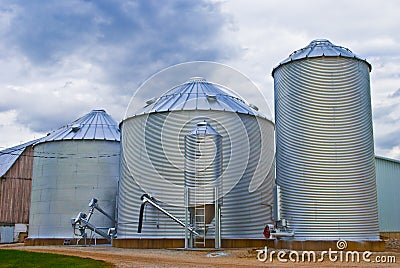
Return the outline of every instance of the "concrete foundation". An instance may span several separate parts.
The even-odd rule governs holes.
[[[26,238],[24,242],[25,246],[38,246],[59,245],[85,245],[85,240],[83,239],[79,240],[77,244],[78,239],[74,239],[68,238],[64,239],[60,238],[53,238],[55,239],[47,238],[49,239],[43,238]],[[106,239],[96,239],[96,243],[97,244],[110,244],[110,242]],[[93,245],[95,244],[95,240],[93,239],[86,239],[86,245]]]
[[[338,250],[336,243],[338,241],[296,241],[253,239],[222,239],[221,243],[222,248],[249,248],[253,247],[258,248],[262,248],[266,246],[269,248],[299,250],[299,251],[308,250],[322,251],[331,249],[332,250]],[[184,248],[184,239],[115,239],[113,242],[113,247],[124,248],[170,248]],[[347,241],[347,246],[343,251],[363,251],[380,252],[385,251],[385,245],[384,241]],[[206,248],[214,248],[214,239],[206,240]]]

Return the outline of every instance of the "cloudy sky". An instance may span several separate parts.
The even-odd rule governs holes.
[[[292,52],[307,45],[313,39],[326,38],[335,44],[347,47],[372,64],[371,83],[376,154],[400,160],[400,15],[400,1],[338,0],[269,1],[261,0],[244,1],[196,0],[147,1],[109,0],[85,1],[81,0],[45,1],[2,0],[0,8],[0,149],[41,137],[46,133],[68,123],[94,109],[103,108],[118,121],[122,120],[127,106],[135,90],[150,76],[166,67],[186,61],[214,61],[229,65],[245,74],[258,85],[273,110],[273,80],[271,76],[272,69]]]

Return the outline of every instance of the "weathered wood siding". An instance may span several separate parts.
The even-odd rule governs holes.
[[[1,179],[0,186],[0,223],[28,223],[29,221],[30,198],[31,194],[32,171],[33,165],[33,150],[32,146],[28,146],[18,159]]]

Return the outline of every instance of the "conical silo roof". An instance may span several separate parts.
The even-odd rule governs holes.
[[[48,134],[48,136],[40,140],[39,143],[52,141],[69,140],[99,140],[116,141],[120,141],[120,132],[118,127],[118,123],[109,115],[107,114],[105,110],[93,110],[87,114],[67,125],[62,127],[55,131]]]
[[[341,46],[335,45],[326,39],[316,39],[312,41],[311,40],[310,44],[303,48],[295,51],[291,54],[285,59],[279,63],[279,65],[274,68],[272,72],[273,77],[276,69],[285,64],[289,63],[293,61],[300,60],[308,58],[325,57],[340,57],[353,58],[365,62],[368,66],[370,71],[372,67],[366,60],[361,58],[355,54],[347,48]]]
[[[236,96],[231,95],[224,90],[222,86],[207,81],[203,78],[199,77],[195,77],[182,84],[173,88],[165,93],[161,97],[146,101],[147,105],[143,108],[136,112],[136,115],[143,114],[147,114],[157,112],[164,112],[186,110],[203,110],[224,111],[233,112],[258,116],[265,118],[265,116],[258,112],[256,107],[248,105],[244,100]]]

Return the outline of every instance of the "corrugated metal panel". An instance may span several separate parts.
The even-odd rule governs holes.
[[[120,141],[120,134],[117,122],[109,115],[103,110],[92,110],[91,112],[69,124],[55,131],[50,133],[47,137],[43,138],[40,142],[56,141],[63,140],[97,140]]]
[[[377,193],[378,197],[378,201],[379,223],[380,232],[400,232],[400,208],[396,205],[400,203],[400,197],[399,193],[400,185],[400,161],[376,156],[375,158],[376,168]]]
[[[0,243],[13,243],[14,241],[14,226],[0,226]]]
[[[74,217],[81,211],[87,213],[89,200],[93,197],[98,199],[100,207],[113,216],[115,211],[115,200],[117,192],[117,183],[119,175],[119,160],[120,146],[119,142],[113,141],[83,140],[72,140],[40,143],[34,147],[34,159],[30,217],[29,222],[29,238],[72,238],[73,234],[70,219]],[[97,227],[110,227],[114,225],[110,220],[96,211],[90,221]]]
[[[279,66],[274,73],[276,125],[276,146],[277,182],[281,187],[281,216],[287,219],[295,234],[296,239],[327,239],[372,240],[379,239],[375,174],[374,151],[369,78],[369,66],[365,62],[345,57],[316,57],[308,59],[298,60]]]
[[[314,40],[307,46],[290,54],[289,57],[282,61],[281,61],[279,65],[273,69],[272,74],[274,77],[274,72],[282,65],[293,62],[293,61],[311,58],[320,57],[339,57],[356,59],[362,61],[367,64],[370,70],[372,69],[371,65],[364,59],[361,58],[356,55],[347,48],[346,48],[332,44],[329,40],[323,39]]]
[[[221,234],[223,238],[263,238],[262,231],[266,223],[272,223],[272,206],[273,170],[271,166],[273,161],[274,127],[273,123],[265,119],[239,113],[216,111],[185,110],[137,116],[123,121],[122,128],[122,153],[121,157],[122,165],[118,204],[118,238],[132,238],[137,237],[160,238],[184,238],[184,230],[177,224],[150,206],[146,207],[142,233],[138,235],[137,230],[141,201],[140,196],[146,192],[158,200],[161,206],[180,219],[184,220],[184,194],[183,190],[184,176],[184,136],[195,127],[198,122],[206,120],[222,137],[223,169],[222,182],[225,195],[222,202]],[[207,235],[212,236],[212,230]]]
[[[0,177],[2,177],[11,167],[23,152],[25,148],[39,141],[41,139],[37,139],[20,145],[5,149],[1,151],[0,152]]]
[[[150,104],[136,112],[136,115],[153,113],[154,112],[163,112],[185,110],[202,110],[227,111],[259,116],[265,118],[265,116],[253,109],[241,99],[230,94],[225,91],[222,86],[208,82],[202,78],[193,78],[187,82],[172,89],[167,92]]]

